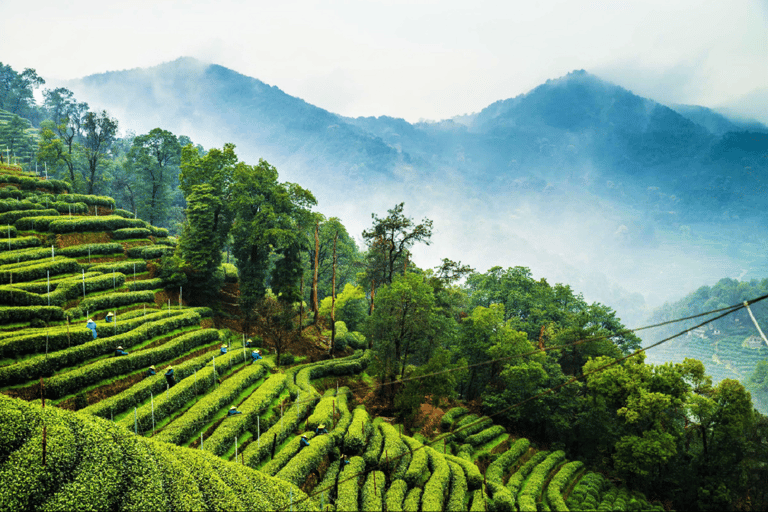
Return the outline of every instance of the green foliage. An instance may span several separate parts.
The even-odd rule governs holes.
[[[153,279],[148,279],[136,281],[132,281],[125,283],[126,287],[131,291],[153,290],[164,287],[165,281],[161,278],[151,278]]]
[[[459,512],[466,510],[466,506],[465,504],[468,487],[464,471],[457,463],[447,460],[451,471],[451,486],[447,504],[445,509],[446,511]]]
[[[478,447],[498,437],[506,432],[505,428],[499,425],[493,425],[475,434],[467,436],[465,440],[466,442],[474,447]]]
[[[548,455],[546,459],[537,465],[533,470],[518,495],[518,505],[521,511],[537,512],[536,502],[537,498],[542,492],[544,483],[551,471],[561,463],[565,458],[565,453],[562,451],[555,451]]]
[[[30,306],[26,307],[0,307],[0,323],[15,323],[33,320],[41,320],[45,322],[59,321],[64,319],[64,312],[60,307],[48,306]]]
[[[551,480],[547,487],[546,492],[547,500],[550,506],[556,510],[567,510],[568,508],[563,498],[562,493],[572,480],[577,473],[583,468],[584,464],[579,461],[574,461],[563,465]]]
[[[264,364],[248,366],[223,382],[220,386],[197,401],[184,415],[184,420],[178,424],[173,424],[155,436],[158,440],[176,444],[180,444],[198,430],[200,425],[204,425],[209,421],[222,409],[230,405],[241,392],[264,376],[266,372]],[[199,394],[212,380],[204,369],[197,376],[197,383],[192,390],[195,395]],[[187,398],[188,393],[180,393],[176,391],[176,405],[182,399]],[[219,356],[219,363],[225,367],[229,362],[229,358]],[[157,412],[162,411],[162,403],[158,400],[156,407],[156,420],[159,419]],[[246,359],[250,355],[243,357],[242,353],[236,358],[238,363]],[[173,387],[175,391],[183,389],[182,382]],[[205,446],[209,451],[213,451],[210,446]],[[206,445],[211,444],[209,439]],[[241,408],[241,413],[245,413]],[[225,418],[229,420],[233,418]]]
[[[48,230],[54,233],[91,232],[110,231],[122,228],[128,228],[145,227],[146,223],[140,219],[127,219],[120,216],[112,215],[108,216],[63,217],[48,224]]]
[[[100,295],[93,297],[89,297],[83,300],[79,305],[80,309],[85,309],[89,311],[97,311],[107,309],[113,309],[128,305],[134,304],[149,303],[154,304],[154,293],[151,291],[134,291],[132,292],[123,292]]]
[[[384,491],[386,482],[384,473],[380,471],[371,471],[367,476],[361,492],[361,509],[365,511],[383,511],[383,505]]]
[[[510,448],[489,465],[486,474],[487,487],[493,500],[494,508],[498,510],[511,512],[515,510],[515,496],[503,483],[503,479],[504,475],[515,462],[528,450],[530,443],[526,438],[520,438]]]
[[[285,386],[285,374],[274,374],[267,379],[251,396],[238,406],[242,414],[230,418],[216,429],[212,435],[205,441],[204,448],[219,456],[227,451],[231,445],[232,439],[238,437],[246,431],[255,429],[258,416],[264,412],[281,393]]]
[[[131,435],[110,421],[53,407],[46,407],[44,414],[39,406],[8,398],[3,395],[0,399],[0,424],[4,433],[0,443],[0,452],[4,455],[0,473],[4,485],[0,491],[0,502],[4,508],[15,510],[132,509],[138,510],[217,509],[269,511],[286,510],[293,504],[294,510],[316,510],[320,505],[313,499],[308,499],[299,489],[246,467],[229,463],[203,451],[186,449]],[[46,454],[47,464],[43,466],[40,459],[43,416],[47,430]]]
[[[31,210],[11,210],[4,213],[0,213],[0,223],[7,224],[14,224],[20,219],[30,217],[55,216],[59,216],[58,210],[52,209],[33,209]]]
[[[428,467],[429,457],[427,452],[423,445],[418,441],[405,435],[402,440],[411,451],[412,455],[411,460],[406,473],[403,477],[410,487],[422,485],[427,477],[428,473]]]
[[[357,475],[361,473],[365,470],[365,462],[362,457],[355,456],[350,458],[348,465],[344,466],[339,476],[338,493],[338,497],[336,503],[336,509],[341,511],[356,512],[359,510],[358,493],[359,477]],[[406,508],[406,510],[417,510],[413,508]]]
[[[383,444],[377,467],[383,469],[394,478],[404,478],[404,474],[399,474],[394,471],[397,467],[401,456],[410,455],[408,447],[404,443],[399,433],[396,428],[387,422],[383,422],[379,425],[383,438]],[[405,469],[409,468],[406,464]]]
[[[237,268],[235,265],[227,263],[221,264],[225,274],[225,282],[230,283],[238,283],[238,273]]]
[[[441,427],[446,430],[451,429],[454,422],[460,417],[468,413],[468,409],[461,407],[454,407],[449,410],[445,413],[441,419]]]
[[[422,499],[422,510],[443,510],[443,506],[448,489],[449,491],[450,473],[450,468],[443,455],[429,447],[424,447],[428,454],[432,473],[424,488]]]
[[[121,244],[117,243],[99,243],[97,244],[88,244],[56,249],[56,254],[69,257],[79,257],[91,255],[92,256],[118,254],[123,254],[123,248]]]
[[[364,322],[367,316],[367,303],[365,293],[362,287],[347,283],[341,292],[337,295],[335,305],[335,318],[339,321],[343,321],[350,331],[356,331],[363,328]],[[319,315],[322,318],[329,318],[331,308],[332,298],[328,296],[320,300]]]
[[[422,489],[418,487],[416,487],[409,490],[406,496],[403,506],[403,511],[408,511],[419,510],[419,505],[421,501]]]
[[[130,347],[143,342],[152,337],[169,332],[182,327],[199,324],[200,316],[192,311],[161,320],[145,323],[133,330],[110,338],[94,340],[88,343],[56,352],[23,360],[11,366],[0,367],[0,382],[6,384],[17,384],[32,379],[53,374],[56,370],[113,352],[116,346]],[[152,363],[143,364],[151,360],[154,353],[163,354],[181,354],[184,348],[191,344],[205,342],[208,331],[200,331],[201,337],[185,344],[186,338],[153,349],[131,354],[125,357],[102,360],[92,365],[54,376],[46,383],[46,396],[56,398],[73,392],[83,386],[95,383],[105,378],[121,374],[130,369],[134,370],[147,367]]]
[[[392,482],[386,492],[385,499],[385,507],[388,512],[403,512],[403,505],[408,489],[408,485],[404,480],[398,479]]]
[[[360,454],[366,445],[371,429],[371,418],[364,406],[361,405],[354,409],[351,422],[343,441],[346,451],[351,454]]]
[[[132,258],[153,259],[158,259],[168,254],[173,254],[175,248],[164,245],[150,245],[148,246],[139,246],[128,249],[128,256]]]
[[[147,269],[147,261],[138,259],[136,260],[125,260],[116,262],[92,264],[81,264],[82,267],[86,268],[91,272],[95,272],[110,273],[114,272],[118,273],[122,273],[126,275],[132,275],[134,271],[139,272],[145,272]]]
[[[446,454],[444,456],[447,461],[459,465],[465,473],[467,484],[470,490],[479,489],[483,482],[483,476],[480,472],[479,468],[472,462],[464,458]]]
[[[112,237],[117,240],[138,239],[144,238],[148,238],[150,234],[150,230],[148,228],[141,227],[137,228],[125,228],[115,229],[112,233]]]
[[[507,489],[515,496],[519,494],[527,477],[529,476],[535,467],[536,467],[548,457],[550,453],[546,451],[538,451],[510,477],[506,485]]]
[[[367,466],[375,466],[379,461],[382,452],[382,448],[384,437],[382,433],[378,422],[374,422],[371,434],[368,438],[368,440],[363,456]]]

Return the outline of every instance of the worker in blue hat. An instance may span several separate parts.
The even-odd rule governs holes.
[[[92,320],[94,319],[88,319],[86,326],[88,328],[92,331],[93,339],[97,339],[97,328],[96,323]]]

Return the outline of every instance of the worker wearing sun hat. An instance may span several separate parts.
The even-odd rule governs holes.
[[[97,332],[96,327],[97,329],[96,323],[92,320],[94,319],[88,319],[86,326],[88,328],[92,331],[93,339],[97,339]]]
[[[319,424],[316,429],[315,431],[316,435],[328,434],[328,432],[324,424]]]
[[[258,360],[262,359],[262,357],[260,353],[260,350],[256,349],[257,350],[253,350],[251,354],[252,360],[252,364]]]
[[[306,436],[307,435],[302,435],[300,441],[300,450],[304,448],[305,447],[310,446],[310,444]]]
[[[222,354],[226,354],[227,352],[227,346],[226,344],[222,344],[221,346],[220,353]]]
[[[173,367],[169,365],[165,374],[164,374],[168,384],[171,387],[175,385],[176,381],[175,379]]]
[[[235,406],[233,406],[235,405],[231,406],[227,414],[228,418],[230,416],[238,415],[236,414],[242,414],[242,412],[237,410]]]
[[[147,371],[146,374],[147,378],[148,377],[156,375],[156,370],[154,365],[151,365]]]
[[[115,356],[126,356],[129,354],[125,351],[124,351],[122,346],[118,346],[115,351]]]

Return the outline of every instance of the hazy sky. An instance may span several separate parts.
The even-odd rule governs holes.
[[[443,118],[478,111],[496,100],[512,97],[574,69],[585,69],[643,95],[660,101],[719,106],[768,85],[768,0],[516,1],[368,1],[306,0],[277,2],[173,0],[110,2],[87,0],[0,0],[0,60],[18,70],[33,66],[44,78],[74,78],[105,71],[151,66],[186,55],[222,65],[261,80],[320,107],[348,116],[389,115],[410,120]]]

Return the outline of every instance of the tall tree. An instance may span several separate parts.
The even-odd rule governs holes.
[[[0,108],[25,118],[30,119],[36,124],[39,123],[38,115],[34,97],[34,90],[45,83],[44,79],[38,76],[34,69],[27,68],[21,73],[16,72],[10,65],[4,65],[0,61]]]
[[[82,152],[81,140],[83,123],[88,112],[88,104],[75,101],[73,92],[65,88],[58,88],[51,90],[45,90],[43,107],[51,124],[43,124],[39,147],[39,161],[47,163],[52,166],[61,164],[66,165],[70,181],[77,191],[85,191],[85,185],[79,178],[76,173],[77,158]]]
[[[134,179],[133,188],[136,194],[136,206],[140,217],[148,220],[150,224],[155,225],[162,224],[169,228],[167,221],[172,199],[172,188],[174,175],[178,175],[181,153],[181,147],[176,136],[170,132],[159,128],[155,128],[147,134],[135,137],[131,148],[127,156],[127,166]]]
[[[369,230],[364,230],[362,234],[368,248],[367,261],[367,266],[364,276],[364,280],[371,283],[371,312],[373,312],[375,290],[379,286],[392,283],[397,270],[406,268],[405,260],[407,259],[410,248],[418,242],[430,245],[433,221],[425,217],[420,224],[415,224],[413,220],[403,214],[404,203],[400,203],[388,211],[388,216],[381,218],[372,213],[373,225]]]
[[[111,147],[116,138],[118,123],[116,119],[111,118],[105,110],[98,113],[88,112],[83,123],[83,150],[87,165],[85,176],[87,194],[93,194],[96,186],[98,173],[109,160]]]

